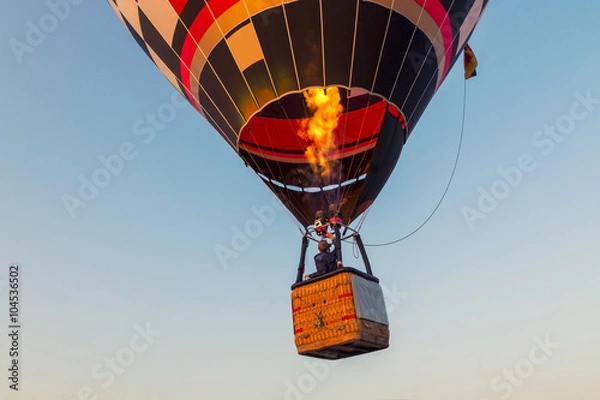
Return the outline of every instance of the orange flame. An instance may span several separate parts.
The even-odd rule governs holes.
[[[328,152],[334,149],[333,132],[338,125],[339,118],[343,111],[343,107],[340,103],[341,98],[338,88],[332,87],[333,88],[321,89],[322,88],[309,89],[303,93],[306,103],[313,115],[302,123],[302,129],[298,134],[304,139],[312,143],[305,151],[305,155],[312,167],[315,174],[319,173],[323,177],[328,176],[332,170],[331,166],[326,157]]]

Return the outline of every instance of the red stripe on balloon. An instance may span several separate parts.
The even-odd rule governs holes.
[[[180,66],[182,82],[189,92],[191,84],[190,69],[194,55],[198,49],[198,44],[209,28],[216,22],[215,19],[217,19],[230,8],[239,2],[239,0],[211,0],[202,9],[192,24],[188,31],[181,54],[181,68]]]
[[[182,11],[186,4],[187,4],[188,0],[169,0],[169,2],[172,6],[175,11],[176,11],[178,15],[181,14]]]
[[[256,115],[251,118],[246,127],[241,131],[240,142],[245,142],[257,147],[287,150],[291,152],[296,151],[303,153],[311,143],[301,138],[298,133],[302,130],[303,119],[284,119],[261,117]],[[379,102],[364,108],[351,111],[340,117],[339,124],[333,134],[335,147],[340,147],[362,141],[380,132],[386,109],[386,102]]]
[[[418,4],[432,17],[439,27],[444,42],[445,54],[445,62],[443,76],[445,77],[449,70],[452,57],[453,41],[453,34],[451,24],[448,16],[448,12],[438,0],[413,0]]]
[[[306,160],[306,156],[304,152],[296,152],[292,153],[283,151],[276,149],[268,150],[264,148],[260,148],[244,143],[239,142],[239,149],[258,154],[267,159],[272,158],[277,158],[289,160]],[[349,157],[357,152],[362,153],[368,150],[374,146],[379,137],[378,135],[371,140],[346,147],[340,150],[333,150],[325,154],[326,157],[335,159],[339,159]]]

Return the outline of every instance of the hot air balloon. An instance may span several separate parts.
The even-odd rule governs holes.
[[[303,241],[300,264],[292,296],[296,345],[300,353],[323,358],[342,358],[387,347],[389,334],[381,290],[373,274],[357,230],[352,225],[372,204],[384,186],[397,162],[404,144],[465,46],[489,0],[107,0],[141,48],[170,82],[210,123],[277,197],[306,231]],[[331,238],[336,244],[337,260],[341,261],[341,241],[345,232],[349,232],[359,245],[366,267],[366,273],[343,267],[308,282],[302,280],[308,238]],[[326,295],[315,296],[316,286],[339,288]],[[332,329],[345,334],[331,335]]]

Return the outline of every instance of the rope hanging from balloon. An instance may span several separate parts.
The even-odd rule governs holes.
[[[466,117],[467,86],[467,82],[465,79],[464,84],[463,97],[461,130],[457,152],[453,168],[445,188],[438,202],[432,211],[424,221],[419,226],[409,233],[395,240],[383,243],[375,244],[364,244],[365,247],[382,247],[396,244],[411,237],[422,229],[434,216],[445,199],[446,196],[453,181],[460,157],[463,142]]]

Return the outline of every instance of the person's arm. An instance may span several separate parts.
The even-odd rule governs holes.
[[[337,267],[337,260],[336,256],[334,252],[330,252],[329,254],[328,252],[327,263],[328,271],[334,271]]]

